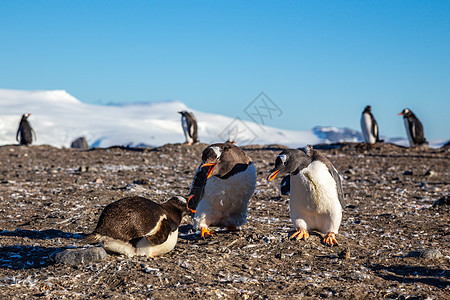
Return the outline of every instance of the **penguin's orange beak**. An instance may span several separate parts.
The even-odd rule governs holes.
[[[276,177],[280,171],[281,170],[276,170],[278,171],[275,171],[270,174],[269,175],[267,179],[269,181],[271,181],[276,178]]]
[[[398,115],[400,116],[404,114],[402,113],[401,111]]]
[[[188,207],[188,208],[191,212],[195,214],[196,212],[196,210],[192,209]],[[195,195],[191,195],[190,197],[189,195],[188,202],[189,204],[189,202],[194,196]]]
[[[207,178],[210,178],[212,174],[214,168],[216,164],[217,163],[205,163],[207,164],[203,164],[201,167],[201,168],[205,167],[209,167],[209,172],[208,170]]]

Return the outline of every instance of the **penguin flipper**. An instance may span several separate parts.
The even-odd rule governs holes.
[[[153,234],[144,236],[147,241],[148,241],[150,245],[159,245],[165,242],[167,239],[170,233],[174,231],[178,228],[178,226],[174,221],[166,219],[165,219],[161,221],[160,228]],[[135,246],[140,239],[141,241],[141,236],[130,241],[131,244]]]

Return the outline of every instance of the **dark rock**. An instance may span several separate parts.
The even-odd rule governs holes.
[[[90,148],[85,137],[79,137],[71,143],[71,148],[81,149],[82,150],[88,150]]]
[[[101,247],[90,247],[92,248],[80,249],[76,249],[74,250],[70,249],[57,253],[53,256],[53,260],[56,264],[75,265],[90,263],[105,259],[107,255],[106,251]]]

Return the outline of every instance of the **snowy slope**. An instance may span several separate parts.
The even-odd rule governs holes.
[[[198,122],[200,141],[206,143],[223,142],[229,139],[237,141],[239,145],[254,144],[280,144],[292,147],[302,147],[308,144],[343,142],[358,142],[362,141],[361,133],[353,129],[318,126],[311,130],[297,131],[279,129],[224,116],[197,111],[188,107],[180,101],[171,101],[117,106],[109,105],[93,105],[83,103],[63,90],[39,91],[31,91],[0,89],[0,145],[11,144],[16,144],[15,136],[22,113],[33,113],[29,120],[37,135],[37,140],[33,144],[47,144],[59,147],[70,147],[71,142],[82,135],[87,138],[89,145],[97,147],[107,147],[115,145],[126,145],[135,146],[139,145],[158,146],[168,143],[181,143],[185,140],[181,125],[179,110],[186,110],[194,112]],[[403,138],[391,138],[382,137],[387,141],[406,146],[408,142]],[[430,147],[441,147],[447,140],[430,141]]]
[[[63,90],[43,91],[27,91],[0,89],[0,145],[16,143],[15,136],[21,115],[26,112],[33,113],[29,120],[37,135],[37,141],[32,144],[48,144],[58,147],[70,147],[71,142],[78,137],[85,136],[89,144],[100,147],[106,147],[114,145],[137,145],[142,144],[157,146],[167,143],[174,143],[185,142],[178,111],[183,110],[193,111],[198,121],[200,141],[205,143],[222,142],[230,138],[241,144],[282,144],[294,147],[304,146],[309,143],[314,144],[322,141],[311,131],[292,131],[273,128],[249,122],[218,115],[201,112],[189,108],[179,101],[159,102],[154,103],[117,106],[103,106],[86,104],[81,102]]]

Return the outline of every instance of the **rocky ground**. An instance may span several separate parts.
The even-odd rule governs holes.
[[[54,299],[80,298],[227,299],[343,298],[370,299],[450,299],[450,257],[449,170],[450,148],[432,149],[409,149],[387,144],[376,145],[372,147],[362,144],[319,146],[345,178],[344,188],[347,205],[337,239],[341,245],[332,248],[322,245],[320,235],[312,235],[308,241],[292,241],[288,239],[292,229],[288,208],[289,197],[279,195],[280,178],[268,183],[265,178],[282,146],[248,146],[243,148],[256,164],[258,176],[256,192],[250,202],[248,222],[239,232],[217,231],[214,236],[204,239],[192,230],[192,220],[188,217],[182,222],[177,247],[160,259],[134,258],[112,255],[97,262],[75,265],[55,264],[51,258],[57,253],[67,249],[84,247],[81,238],[94,229],[100,213],[106,205],[125,196],[141,195],[160,202],[174,195],[186,195],[205,144],[195,146],[169,145],[154,149],[136,149],[116,148],[88,150],[60,149],[47,146],[0,146],[0,290],[4,299],[40,297]]]

